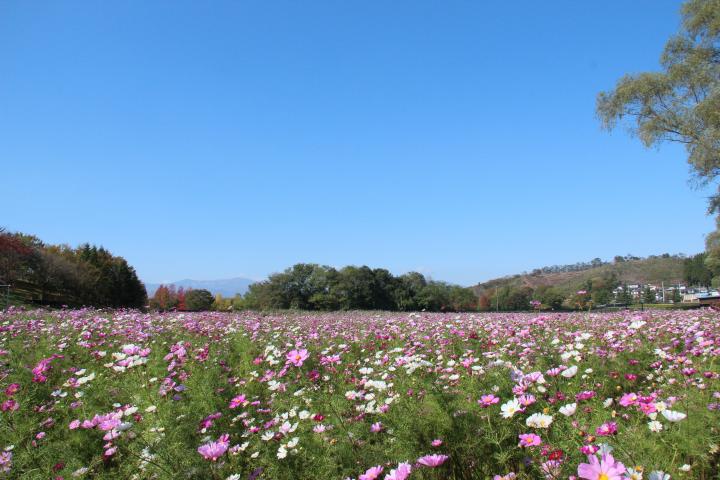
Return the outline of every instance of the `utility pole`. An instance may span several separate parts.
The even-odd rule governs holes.
[[[644,294],[642,286],[642,284],[639,284],[639,297],[641,304],[641,311],[644,311]]]
[[[662,300],[663,304],[666,303],[665,289],[664,284],[664,280],[662,283],[661,281],[662,289]]]

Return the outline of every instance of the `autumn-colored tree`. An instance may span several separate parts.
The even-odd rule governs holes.
[[[150,302],[150,307],[156,310],[165,311],[172,310],[178,306],[178,297],[174,285],[166,286],[161,284],[156,291]]]
[[[186,293],[183,287],[182,286],[178,288],[177,295],[177,310],[180,311],[185,311],[186,309],[185,297]]]

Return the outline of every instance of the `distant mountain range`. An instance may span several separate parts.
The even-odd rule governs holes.
[[[244,294],[248,289],[249,285],[256,281],[247,278],[237,277],[237,278],[213,280],[198,280],[186,279],[162,284],[168,286],[172,285],[178,288],[182,287],[186,289],[190,288],[195,289],[205,289],[211,292],[213,295],[220,294],[224,297],[232,297],[238,294]],[[152,297],[161,284],[145,283],[148,297]]]

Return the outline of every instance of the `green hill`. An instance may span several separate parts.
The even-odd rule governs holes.
[[[612,262],[602,262],[597,259],[592,262],[573,265],[547,267],[527,273],[493,279],[476,285],[472,288],[478,296],[490,296],[492,291],[506,287],[516,289],[527,288],[535,290],[541,287],[552,287],[565,296],[569,296],[581,289],[590,282],[606,279],[613,278],[620,284],[648,284],[659,285],[664,281],[666,286],[683,282],[683,268],[684,256],[664,254],[660,256],[652,256],[647,258],[627,257],[618,257]]]

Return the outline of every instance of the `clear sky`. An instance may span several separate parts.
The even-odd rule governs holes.
[[[697,253],[714,222],[705,215],[707,191],[692,190],[684,150],[674,145],[648,151],[623,131],[602,132],[594,113],[596,93],[611,88],[623,73],[655,69],[664,43],[679,27],[679,0],[507,2],[451,1],[90,1],[38,2],[5,0],[0,7],[0,226],[37,235],[50,243],[97,243],[128,259],[146,282],[245,276],[258,279],[298,262],[386,267],[396,274],[415,269],[438,279],[466,284],[538,267],[627,254]]]

